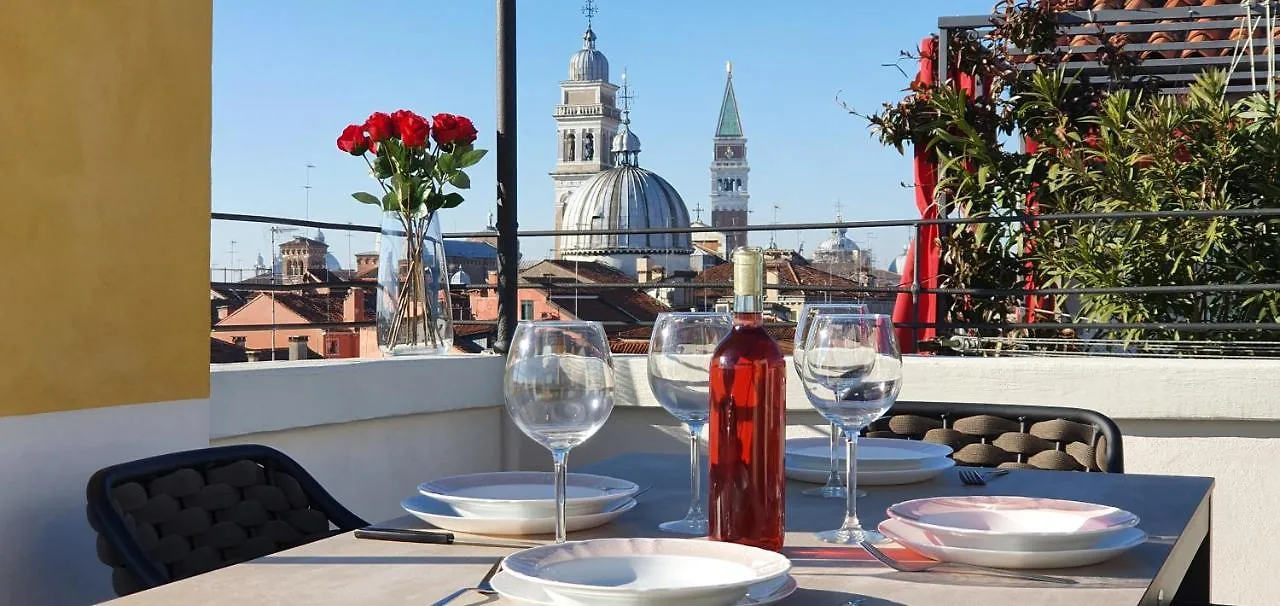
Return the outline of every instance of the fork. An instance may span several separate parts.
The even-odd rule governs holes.
[[[432,604],[432,606],[445,606],[468,592],[474,591],[486,596],[496,595],[496,591],[493,588],[490,581],[495,574],[501,569],[502,559],[498,559],[491,567],[475,587],[466,587],[459,589],[440,600]]]
[[[923,572],[942,567],[948,567],[986,572],[1014,578],[1062,584],[1077,584],[1075,580],[1066,578],[1034,574],[977,565],[947,562],[905,563],[893,559],[868,542],[862,541],[858,544],[880,562],[900,572]]]
[[[987,484],[988,480],[996,478],[1007,474],[1010,471],[1006,469],[1001,469],[985,474],[969,469],[960,469],[959,476],[963,484],[975,486],[982,486]]]

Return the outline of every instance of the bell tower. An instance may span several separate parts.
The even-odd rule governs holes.
[[[748,179],[749,167],[746,154],[746,143],[733,84],[731,63],[726,62],[727,75],[724,94],[714,139],[714,157],[710,167],[711,185],[712,227],[744,226],[748,223]],[[747,232],[725,232],[726,252],[747,244]]]
[[[583,46],[569,60],[568,79],[560,83],[560,99],[553,112],[557,127],[556,149],[556,164],[550,174],[554,183],[555,230],[590,229],[591,226],[563,225],[564,206],[572,192],[588,178],[613,166],[609,145],[618,130],[621,117],[616,98],[618,87],[609,82],[609,69],[607,57],[595,47],[597,38],[592,28],[592,19],[598,10],[593,0],[586,0],[582,12],[587,18],[587,27],[583,37]],[[561,237],[556,236],[554,247],[556,256],[560,257]]]

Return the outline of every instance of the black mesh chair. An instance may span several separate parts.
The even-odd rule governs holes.
[[[113,568],[112,581],[116,595],[125,595],[369,525],[336,501],[298,463],[277,450],[262,445],[237,445],[173,453],[115,465],[94,473],[87,486],[87,516],[98,536],[97,549],[99,560]]]
[[[897,401],[885,416],[871,424],[863,433],[870,437],[906,438],[945,444],[954,448],[952,458],[961,466],[1047,469],[1123,473],[1123,453],[1121,432],[1113,420],[1095,411],[1077,408],[959,403],[940,403]]]

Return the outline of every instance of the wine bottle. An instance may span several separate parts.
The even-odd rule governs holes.
[[[782,550],[784,536],[784,510],[785,360],[777,344],[764,328],[762,290],[764,258],[761,248],[740,248],[734,251],[734,319],[731,331],[717,347],[710,364],[709,462],[709,533],[711,539],[739,543],[776,551]]]

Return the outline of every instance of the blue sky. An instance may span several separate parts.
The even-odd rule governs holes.
[[[711,142],[723,90],[725,61],[731,59],[751,166],[752,223],[772,223],[776,204],[779,222],[831,220],[840,199],[847,219],[901,218],[915,214],[911,191],[899,185],[911,179],[910,161],[872,141],[863,119],[843,113],[835,97],[866,113],[900,97],[908,79],[888,64],[935,29],[937,16],[986,13],[993,0],[926,0],[883,2],[856,0],[631,0],[600,0],[594,27],[616,83],[625,68],[634,87],[633,129],[644,141],[640,162],[675,185],[690,209],[709,206]],[[351,200],[350,192],[375,189],[362,162],[338,151],[333,143],[344,125],[362,121],[370,112],[408,108],[426,115],[447,111],[472,116],[481,133],[477,146],[493,149],[495,127],[494,2],[487,0],[272,1],[214,0],[212,203],[214,211],[300,217],[307,213],[303,187],[310,162],[310,219],[377,225],[378,211]],[[523,0],[518,6],[518,197],[522,230],[552,227],[552,169],[556,142],[552,109],[571,54],[579,48],[585,23],[580,0]],[[214,221],[210,250],[215,268],[233,264],[230,241],[236,239],[234,265],[250,266],[257,253],[268,254],[270,236],[263,226]],[[463,206],[449,211],[443,227],[449,231],[480,230],[495,205],[495,165],[492,154],[472,170],[472,187]],[[906,245],[905,229],[854,232],[854,240],[873,249],[882,267]],[[325,232],[332,251],[347,267],[350,253],[373,248],[372,236]],[[827,233],[778,233],[779,245],[812,249]],[[546,257],[550,242],[531,239],[521,242],[525,258]],[[752,243],[764,244],[768,232],[753,234]],[[902,69],[914,75],[916,65],[903,59]]]

